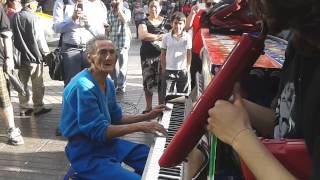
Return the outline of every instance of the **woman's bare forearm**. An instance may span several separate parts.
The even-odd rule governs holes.
[[[140,40],[149,41],[154,41],[161,40],[162,36],[160,34],[156,34],[148,33],[148,31],[146,25],[144,25],[140,24],[138,28],[139,38]]]

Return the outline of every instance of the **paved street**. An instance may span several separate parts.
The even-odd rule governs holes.
[[[33,116],[25,117],[20,117],[18,104],[17,93],[12,91],[12,97],[15,113],[15,120],[16,124],[21,130],[25,141],[25,145],[19,146],[13,146],[6,144],[6,131],[3,127],[2,122],[0,125],[0,180],[18,179],[45,180],[61,180],[67,170],[69,165],[64,153],[64,148],[67,142],[64,138],[55,136],[55,130],[58,125],[60,115],[60,111],[63,87],[63,83],[58,81],[52,81],[49,76],[47,66],[45,69],[45,84],[46,88],[44,101],[46,106],[54,108],[51,112],[37,117]],[[133,39],[129,54],[128,77],[128,82],[127,91],[123,97],[118,97],[119,102],[126,113],[137,114],[143,111],[145,102],[142,87],[142,82],[140,62],[139,52],[140,44],[139,40]],[[152,140],[151,136],[141,133],[135,133],[124,138],[143,143],[150,144]],[[154,96],[155,102],[157,98]]]

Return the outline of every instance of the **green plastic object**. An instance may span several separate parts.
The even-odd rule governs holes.
[[[211,142],[210,157],[209,172],[209,180],[214,180],[215,172],[216,155],[217,139],[217,137],[215,135],[211,135]]]

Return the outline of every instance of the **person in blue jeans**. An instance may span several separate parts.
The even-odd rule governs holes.
[[[119,180],[136,179],[141,179],[141,175],[143,171],[148,154],[149,149],[146,145],[134,143],[126,140],[118,138],[130,133],[139,132],[152,133],[156,134],[161,133],[166,135],[166,129],[156,121],[148,121],[155,118],[165,109],[165,105],[160,105],[154,108],[148,114],[130,115],[123,115],[120,106],[116,103],[115,88],[111,79],[106,77],[113,71],[117,60],[116,49],[114,44],[103,36],[98,36],[88,41],[87,46],[88,59],[91,65],[89,69],[85,69],[74,77],[65,88],[63,98],[62,114],[60,124],[61,134],[69,140],[65,150],[67,157],[71,164],[71,168],[76,172],[76,178],[89,180],[106,179],[115,179]],[[133,168],[134,172],[128,170],[122,167],[120,163],[125,163]]]

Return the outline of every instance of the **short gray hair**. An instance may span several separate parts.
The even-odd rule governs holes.
[[[104,40],[111,41],[107,36],[103,35],[98,35],[89,40],[86,44],[86,51],[88,55],[93,54],[97,51],[97,48],[96,41]]]

